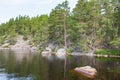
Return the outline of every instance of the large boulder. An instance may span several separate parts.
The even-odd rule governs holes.
[[[65,58],[66,54],[66,50],[63,48],[61,48],[57,50],[56,56],[59,58]]]
[[[2,45],[2,48],[9,48],[10,44],[8,43],[6,43]]]
[[[96,69],[91,67],[92,66],[86,66],[82,67],[77,67],[73,70],[79,74],[84,76],[88,78],[95,78],[97,73],[97,70]]]
[[[47,48],[50,48],[51,50],[51,51],[55,49],[56,46],[52,43],[49,43]]]

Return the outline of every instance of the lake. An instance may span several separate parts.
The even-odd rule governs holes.
[[[120,80],[120,59],[118,58],[107,58],[99,57],[85,56],[70,56],[65,59],[60,59],[55,56],[47,57],[43,57],[38,53],[29,53],[31,52],[22,53],[22,51],[18,53],[14,52],[15,51],[6,50],[2,51],[1,49],[0,54],[0,80]],[[91,66],[95,68],[96,68],[98,72],[96,77],[95,79],[91,79],[81,76],[76,75],[72,72],[75,67],[80,67],[85,66],[87,65]]]

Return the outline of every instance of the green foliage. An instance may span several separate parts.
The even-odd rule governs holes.
[[[0,36],[0,45],[3,44],[4,41],[4,37],[2,36]]]
[[[118,3],[119,2],[112,0],[110,3],[109,0],[98,0],[100,1],[94,0],[88,0],[90,1],[84,0],[78,0],[78,1],[75,7],[71,13],[70,11],[69,4],[67,0],[65,0],[65,1],[60,4],[59,4],[51,11],[49,16],[44,14],[42,15],[38,15],[35,17],[30,18],[29,16],[23,16],[19,15],[18,17],[14,18],[12,18],[7,22],[0,25],[0,44],[4,44],[4,40],[9,40],[11,44],[14,44],[15,43],[15,39],[14,39],[17,35],[21,35],[25,36],[22,38],[25,40],[30,39],[31,42],[29,43],[36,45],[36,46],[40,44],[40,45],[44,45],[44,47],[50,42],[55,43],[62,47],[64,46],[65,41],[65,37],[67,38],[66,42],[68,47],[76,47],[78,44],[82,51],[90,50],[87,43],[91,43],[89,45],[93,48],[101,48],[103,47],[107,49],[110,49],[109,44],[113,46],[114,48],[112,49],[118,49],[120,44],[120,40],[118,40],[120,37],[120,2]],[[65,35],[65,31],[66,29],[66,33]]]
[[[49,41],[51,41],[52,43],[52,41],[57,43],[61,45],[62,43],[63,45],[64,39],[64,26],[67,25],[67,20],[69,13],[68,1],[66,1],[62,3],[57,5],[52,11],[50,14],[49,19],[49,25],[50,23],[49,28]]]
[[[35,44],[39,44],[40,41],[44,42],[45,39],[47,39],[48,33],[48,16],[46,15],[37,16],[32,18],[29,18],[29,16],[23,16],[19,15],[19,16],[14,19],[15,18],[11,18],[7,23],[3,24],[0,25],[0,35],[2,36],[7,35],[6,39],[8,40],[10,44],[15,44],[16,42],[15,37],[18,35],[22,35],[24,36],[23,39],[26,40],[30,37],[31,37],[31,41],[32,39],[34,43],[35,41]],[[3,43],[3,39],[0,39],[0,43]],[[39,40],[42,39],[44,40]]]
[[[12,38],[10,38],[9,41],[10,45],[14,45],[16,42],[16,40]]]
[[[120,40],[115,39],[111,41],[110,40],[110,45],[119,46],[120,46]]]
[[[28,38],[29,37],[25,36],[24,35],[23,40],[28,40]]]
[[[97,50],[93,53],[98,54],[102,54],[105,55],[103,54],[112,55],[120,55],[120,50],[111,50],[99,49],[101,50]]]
[[[73,51],[71,49],[67,49],[66,51],[67,53],[71,53]]]

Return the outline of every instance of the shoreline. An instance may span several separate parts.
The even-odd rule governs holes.
[[[17,41],[14,45],[10,45],[10,43],[4,43],[4,44],[0,46],[0,50],[10,50],[16,52],[23,52],[21,51],[26,52],[38,52],[39,50],[38,51],[37,47],[29,45],[29,40],[24,40],[22,35],[20,35],[16,37],[16,41]]]
[[[103,54],[105,55],[101,54],[103,55],[99,54],[93,54],[85,53],[87,54],[81,53],[79,54],[68,54],[69,57],[69,55],[74,56],[87,56],[100,57],[113,58],[120,58],[120,56],[118,55],[111,55]]]
[[[71,53],[67,53],[68,56],[87,56],[100,57],[113,58],[120,58],[120,55],[116,55],[108,54],[99,54],[91,53],[93,54],[89,53],[82,53],[78,52],[75,52]],[[0,52],[1,50],[5,51],[3,50],[8,50],[16,52],[18,52],[18,53],[23,51],[23,53],[26,52],[31,52],[29,53],[35,52],[39,52],[41,54],[38,50],[35,50],[31,48],[27,49],[29,48],[14,48],[16,49],[10,48],[4,48],[0,47]],[[50,54],[54,53],[56,52],[52,52]]]
[[[12,51],[16,53],[35,53],[40,52],[31,48],[27,49],[28,48],[18,48],[12,49],[14,48],[1,48],[0,46],[0,51]]]

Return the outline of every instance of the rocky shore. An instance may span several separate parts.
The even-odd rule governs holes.
[[[29,45],[29,40],[25,40],[27,41],[23,40],[23,36],[20,35],[16,37],[16,43],[14,45],[10,45],[10,43],[6,43],[1,46],[0,47],[1,51],[2,50],[8,49],[12,51],[18,52],[22,51],[23,52],[31,52],[38,51],[37,48],[37,47]]]

